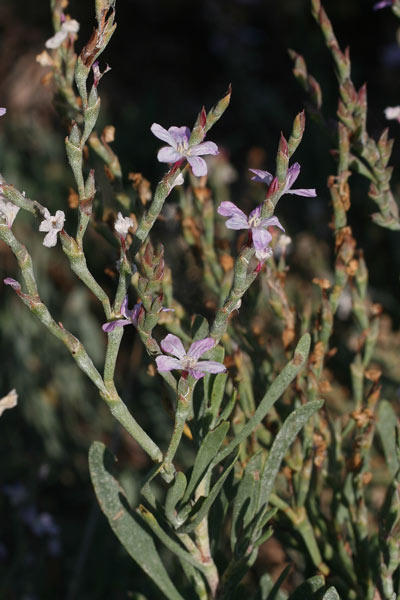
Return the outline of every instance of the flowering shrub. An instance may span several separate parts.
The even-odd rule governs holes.
[[[311,281],[297,282],[298,294],[291,287],[288,257],[291,240],[275,213],[282,196],[317,197],[315,188],[292,188],[300,175],[300,163],[289,164],[305,132],[305,111],[295,117],[290,135],[279,140],[274,173],[251,167],[253,185],[265,184],[261,201],[246,212],[215,190],[215,203],[206,182],[215,160],[224,160],[215,142],[203,140],[231,103],[231,87],[209,112],[202,108],[191,131],[187,126],[164,128],[155,122],[148,130],[167,144],[158,151],[157,160],[170,166],[152,194],[147,185],[138,203],[124,189],[125,181],[119,160],[110,145],[115,135],[108,128],[98,137],[96,129],[101,106],[99,83],[110,67],[100,70],[99,60],[115,30],[115,0],[95,0],[96,28],[78,56],[74,51],[80,24],[65,13],[65,2],[52,2],[55,33],[45,44],[52,54],[39,54],[39,62],[50,67],[63,112],[71,118],[64,147],[75,182],[77,229],[60,208],[53,217],[48,209],[0,177],[0,237],[16,258],[22,280],[6,277],[3,282],[65,347],[96,389],[117,423],[153,463],[142,483],[140,500],[131,506],[113,471],[113,455],[103,442],[93,441],[89,453],[89,472],[100,507],[122,546],[165,598],[233,599],[246,592],[253,600],[344,599],[396,600],[400,595],[399,510],[399,423],[391,402],[381,398],[381,375],[387,364],[378,343],[382,307],[369,299],[367,264],[349,225],[350,177],[354,171],[369,181],[369,196],[379,209],[372,217],[377,226],[399,231],[398,207],[390,188],[392,143],[386,130],[377,142],[368,134],[366,88],[353,85],[348,51],[342,52],[320,0],[312,0],[312,11],[335,63],[340,96],[335,126],[337,169],[327,180],[333,211],[334,264],[329,274],[319,271]],[[45,233],[43,252],[59,243],[73,272],[100,303],[105,317],[97,325],[104,338],[105,354],[101,370],[83,343],[55,317],[40,295],[31,254],[13,232],[21,210],[38,219],[38,230]],[[121,341],[127,324],[134,327],[149,357],[148,374],[160,381],[172,417],[166,445],[161,432],[149,432],[136,418],[134,403],[124,402],[116,374]],[[178,217],[185,254],[199,257],[202,276],[197,291],[208,319],[179,302],[173,290],[177,286],[153,228],[166,204],[179,199]],[[274,581],[267,571],[257,578],[253,567],[262,546],[281,531],[287,553],[295,549],[303,556],[303,582],[285,586],[290,566]],[[115,283],[112,301],[87,265],[84,241],[88,228],[94,228],[116,256],[112,273]],[[351,326],[350,393],[346,395],[330,362],[337,352],[333,336],[341,315],[354,322]],[[311,97],[310,111],[324,121],[321,89],[302,56],[290,50],[296,77]],[[59,529],[49,514],[32,508],[21,517],[36,536],[47,536],[59,549]],[[106,218],[91,151],[101,159],[113,193],[112,218]],[[380,471],[372,463],[378,453],[384,474],[384,500],[379,503],[369,494]],[[14,389],[1,400],[0,415],[17,404]],[[336,394],[347,408],[337,416],[330,403]],[[389,7],[398,15],[398,2],[379,2],[374,9]],[[398,119],[397,107],[391,107],[386,117]]]

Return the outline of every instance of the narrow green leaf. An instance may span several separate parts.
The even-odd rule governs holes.
[[[322,575],[318,575],[309,579],[299,586],[295,591],[289,598],[289,600],[313,600],[313,594],[323,588],[325,584],[325,580]]]
[[[91,446],[89,452],[89,465],[92,482],[101,508],[108,520],[114,532],[131,557],[153,581],[169,600],[184,600],[173,584],[163,564],[160,559],[152,536],[141,521],[139,516],[131,512],[124,491],[110,472],[115,460],[112,454],[106,449],[105,445],[99,442],[94,442]]]
[[[226,382],[228,377],[228,375],[224,373],[220,373],[215,376],[215,378],[212,389],[211,399],[209,411],[212,416],[211,427],[213,429],[218,422],[219,412],[222,402],[224,394]]]
[[[182,560],[185,561],[204,573],[207,572],[207,567],[197,560],[178,543],[169,536],[158,523],[155,516],[144,506],[140,505],[137,510],[137,511],[145,521],[153,532],[168,549]]]
[[[260,483],[260,475],[262,470],[264,453],[261,451],[251,457],[247,465],[238,487],[233,506],[231,530],[230,536],[231,550],[234,551],[236,543],[241,531],[247,526],[254,516],[257,506],[258,490]]]
[[[291,569],[291,565],[289,563],[283,570],[279,576],[277,580],[273,586],[268,596],[266,596],[264,600],[280,600],[283,595],[280,589],[281,586]],[[287,598],[287,595],[284,596]]]
[[[293,411],[285,421],[274,441],[261,477],[260,488],[260,494],[258,500],[258,510],[265,511],[268,505],[270,495],[272,491],[282,461],[289,448],[294,441],[300,431],[314,413],[321,408],[323,404],[323,400],[315,400],[304,405]]]
[[[212,505],[216,499],[227,477],[237,461],[238,455],[235,454],[230,464],[225,469],[222,475],[217,481],[206,498],[201,498],[195,505],[191,515],[186,522],[178,529],[178,533],[189,533],[195,529],[209,511]],[[199,509],[196,508],[200,505]]]
[[[179,471],[175,473],[175,479],[173,484],[168,490],[166,497],[165,506],[165,514],[167,518],[173,525],[176,521],[175,507],[182,498],[184,494],[186,488],[187,482],[186,477],[183,472]]]
[[[273,382],[261,401],[256,411],[250,420],[246,424],[240,432],[224,449],[219,452],[214,461],[214,465],[219,463],[235,449],[243,440],[247,438],[250,434],[264,418],[270,409],[287,388],[304,365],[309,353],[311,340],[309,333],[302,336],[295,350],[294,357],[283,369]]]
[[[330,587],[326,592],[323,597],[322,600],[340,600],[340,597],[338,593],[334,587]]]
[[[183,503],[187,502],[202,479],[211,462],[217,453],[222,443],[225,438],[230,426],[229,422],[222,422],[216,429],[208,432],[203,441],[197,454],[189,482],[183,498]]]
[[[398,430],[398,419],[390,403],[385,400],[381,400],[379,404],[378,411],[377,429],[379,433],[385,456],[386,462],[392,477],[394,477],[400,467],[397,455],[397,445],[396,441]]]

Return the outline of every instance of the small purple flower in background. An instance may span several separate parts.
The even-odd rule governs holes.
[[[117,220],[115,222],[114,227],[117,232],[121,237],[125,239],[128,233],[129,228],[132,228],[134,225],[133,220],[129,217],[123,217],[121,212],[118,212]]]
[[[378,2],[373,6],[373,10],[379,10],[383,8],[392,6],[393,4],[393,0],[383,0],[379,2]]]
[[[6,108],[0,108],[0,116],[3,116],[6,112]]]
[[[237,207],[233,203],[228,201],[223,201],[219,206],[217,212],[223,216],[231,217],[226,222],[227,228],[236,230],[247,229],[251,230],[253,244],[256,251],[256,256],[260,261],[264,262],[268,257],[272,255],[272,251],[269,246],[273,236],[267,231],[267,227],[274,226],[279,227],[283,232],[284,230],[277,217],[261,218],[261,205],[252,211],[248,217]]]
[[[186,371],[192,376],[197,379],[202,378],[206,372],[213,373],[220,373],[226,370],[225,366],[220,362],[199,359],[203,354],[215,346],[215,340],[212,338],[207,338],[192,343],[187,354],[180,339],[176,336],[172,334],[168,334],[161,342],[161,348],[166,352],[173,355],[175,358],[163,355],[156,358],[157,368],[159,372],[165,372],[173,370],[179,370]]]
[[[113,331],[117,327],[123,327],[126,325],[132,325],[137,326],[139,313],[142,307],[142,303],[135,304],[134,308],[132,310],[128,309],[128,297],[127,295],[122,303],[120,312],[124,319],[118,319],[114,321],[106,323],[102,326],[103,331],[108,333]]]
[[[19,207],[15,205],[11,202],[6,201],[0,198],[0,217],[6,221],[7,226],[11,229],[13,223],[19,210]],[[1,187],[0,189],[0,195],[1,193]]]
[[[300,171],[300,167],[299,163],[294,163],[288,170],[284,189],[281,195],[287,194],[291,194],[303,196],[308,197],[314,197],[317,195],[315,189],[296,189],[292,190],[291,188],[297,179],[299,175]],[[264,171],[256,169],[248,169],[256,175],[252,179],[252,180],[261,182],[270,185],[273,179],[273,175],[267,171]]]
[[[184,126],[180,127],[172,126],[167,130],[157,123],[153,123],[151,127],[152,133],[158,138],[168,143],[170,145],[161,148],[158,153],[157,158],[160,162],[173,163],[187,159],[192,168],[194,175],[199,177],[207,174],[207,165],[204,159],[200,158],[200,155],[217,155],[219,152],[217,145],[213,142],[203,142],[189,147],[190,129]]]
[[[43,245],[47,247],[52,247],[56,245],[57,241],[57,235],[63,228],[65,220],[65,215],[63,211],[58,210],[55,215],[56,216],[51,216],[47,208],[45,208],[44,216],[44,220],[40,223],[39,231],[47,233],[43,241]]]

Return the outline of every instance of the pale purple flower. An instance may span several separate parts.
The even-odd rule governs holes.
[[[14,221],[19,210],[19,207],[12,203],[0,198],[0,217],[6,221],[8,228],[11,228]]]
[[[6,108],[0,108],[0,116],[3,116],[6,112]]]
[[[207,174],[207,165],[204,159],[200,158],[201,155],[217,155],[219,152],[217,145],[213,142],[203,142],[189,147],[190,129],[185,126],[180,127],[172,126],[167,130],[157,123],[153,123],[151,127],[152,133],[158,138],[168,143],[169,145],[161,148],[158,153],[157,157],[160,162],[173,163],[187,159],[192,168],[194,175],[199,177]]]
[[[294,163],[288,170],[286,178],[285,185],[282,195],[287,194],[291,194],[308,197],[314,197],[317,195],[315,189],[291,189],[298,177],[301,169],[299,163]],[[273,175],[267,171],[264,171],[256,169],[248,169],[256,175],[251,180],[262,182],[270,185],[273,179]]]
[[[128,296],[126,296],[123,301],[121,307],[120,313],[124,318],[105,323],[102,327],[103,331],[108,333],[113,331],[117,327],[123,327],[126,325],[132,325],[137,326],[139,313],[142,307],[142,303],[135,304],[133,309],[128,309]]]
[[[68,20],[64,20],[59,31],[56,34],[46,41],[45,46],[50,49],[55,49],[59,47],[70,34],[74,34],[78,32],[80,27],[78,22],[72,18]]]
[[[173,370],[181,370],[187,372],[196,379],[202,378],[206,372],[213,373],[220,373],[226,370],[225,366],[221,363],[214,361],[198,359],[215,345],[215,340],[210,337],[192,343],[187,354],[180,339],[176,336],[172,334],[168,334],[161,342],[161,349],[177,358],[164,355],[156,357],[157,368],[159,372],[165,372]]]
[[[129,228],[132,228],[134,225],[133,220],[129,217],[123,217],[121,212],[118,212],[117,220],[115,222],[114,227],[117,232],[122,238],[126,238]]]
[[[378,2],[373,6],[373,10],[375,10],[375,11],[383,8],[388,7],[393,5],[393,0],[383,0],[379,2]]]
[[[283,231],[285,231],[277,217],[261,218],[261,204],[249,214],[248,218],[244,212],[237,207],[230,201],[223,201],[218,208],[217,212],[223,216],[231,217],[226,222],[227,228],[236,230],[247,229],[251,230],[253,244],[256,251],[256,257],[263,262],[273,253],[269,247],[272,237],[267,228],[271,226],[279,227]]]
[[[21,291],[21,286],[19,282],[14,279],[9,277],[10,278],[6,278],[3,280],[4,284],[8,285],[17,292],[17,293]]]
[[[65,215],[63,211],[58,210],[55,215],[56,216],[51,216],[47,208],[44,208],[44,220],[40,223],[39,231],[47,233],[43,241],[43,245],[47,247],[52,247],[56,245],[57,241],[57,235],[63,228],[65,220]]]

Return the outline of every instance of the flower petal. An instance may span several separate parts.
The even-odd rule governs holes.
[[[52,230],[53,228],[51,223],[47,220],[43,220],[40,224],[39,227],[39,231],[42,232],[47,232]]]
[[[290,167],[289,168],[286,177],[286,181],[285,186],[284,193],[288,193],[288,191],[292,186],[298,177],[300,173],[300,164],[296,162]]]
[[[191,376],[198,380],[204,377],[205,373],[204,372],[196,371],[192,369],[191,368],[188,372]]]
[[[194,342],[190,347],[187,355],[196,359],[197,359],[201,356],[206,352],[215,346],[215,340],[210,337]]]
[[[155,358],[156,361],[158,372],[166,372],[175,369],[181,370],[182,368],[179,360],[178,359],[162,355]]]
[[[226,367],[221,363],[214,361],[199,361],[192,369],[193,371],[198,372],[220,373],[226,371]]]
[[[269,185],[273,179],[273,175],[267,171],[265,171],[257,169],[250,169],[248,170],[255,174],[255,176],[251,178],[253,181],[257,181],[265,183]]]
[[[177,161],[182,159],[183,155],[178,152],[171,147],[167,146],[165,146],[159,150],[158,155],[157,153],[157,158],[159,162],[172,163],[177,162]]]
[[[291,190],[288,190],[284,193],[289,194],[297,195],[305,197],[316,197],[317,195],[316,190],[314,189],[295,189]]]
[[[274,216],[273,217],[262,219],[261,223],[260,223],[262,227],[266,228],[271,226],[275,226],[279,228],[283,231],[285,231],[278,218]]]
[[[176,146],[174,137],[164,128],[160,125],[156,123],[153,123],[150,129],[153,134],[159,139],[160,139],[165,142],[174,147]]]
[[[102,330],[108,333],[113,331],[115,328],[120,327],[125,327],[123,326],[132,324],[132,321],[127,319],[120,319],[113,321],[102,325]]]
[[[161,347],[164,351],[169,353],[179,358],[183,358],[186,354],[185,350],[181,341],[178,337],[172,334],[168,334],[160,343]]]
[[[256,250],[263,250],[267,248],[269,244],[272,239],[272,235],[265,229],[259,228],[252,228],[253,245]]]
[[[207,142],[201,143],[194,146],[190,148],[190,155],[194,156],[205,155],[215,155],[219,154],[218,146],[213,142],[209,141]]]
[[[190,155],[186,157],[188,161],[192,168],[193,174],[198,177],[200,177],[206,175],[208,171],[207,170],[207,166],[206,162],[202,158],[195,156],[190,156]]]
[[[174,140],[174,146],[176,147],[177,144],[187,144],[190,137],[190,130],[188,127],[184,126],[179,127],[175,126],[173,126],[168,129],[168,133],[171,135]]]
[[[223,216],[233,217],[234,216],[239,216],[244,219],[244,220],[247,224],[247,218],[243,211],[236,206],[236,205],[229,201],[225,201],[221,202],[217,210],[218,213]]]
[[[0,108],[0,116],[4,116],[2,115],[6,114],[6,108]]]
[[[43,245],[47,247],[52,247],[56,245],[57,241],[57,230],[55,229],[51,229],[45,236],[43,241]]]

